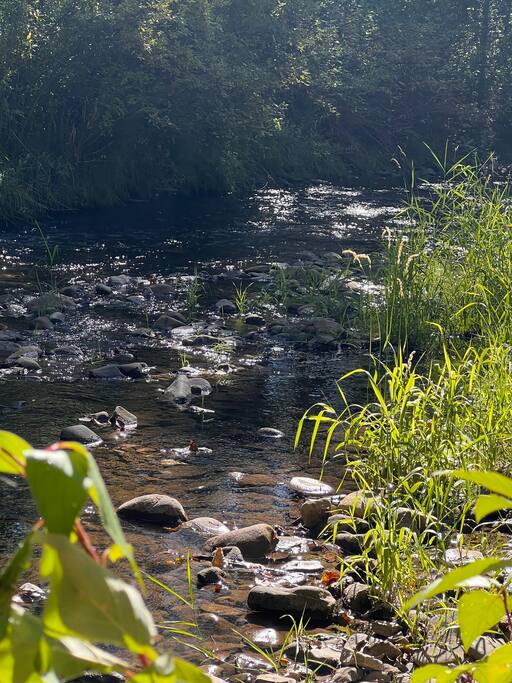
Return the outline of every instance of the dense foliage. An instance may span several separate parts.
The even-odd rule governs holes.
[[[437,147],[447,140],[510,154],[508,129],[512,108],[512,74],[511,5],[506,0],[270,0],[11,0],[0,4],[0,207],[4,215],[51,206],[91,205],[147,195],[160,189],[221,191],[270,180],[305,180],[319,176],[352,182],[390,172],[398,143],[417,159],[424,140]]]

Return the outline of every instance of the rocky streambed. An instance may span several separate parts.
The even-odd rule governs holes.
[[[328,465],[321,482],[316,458],[309,465],[306,448],[292,448],[296,425],[304,410],[319,400],[337,401],[334,380],[351,369],[366,365],[369,340],[357,332],[351,319],[360,292],[369,288],[363,269],[340,256],[344,250],[369,254],[376,264],[379,232],[396,218],[397,192],[370,193],[358,190],[317,186],[294,192],[263,192],[245,201],[230,199],[220,206],[207,203],[165,204],[59,218],[45,226],[49,240],[60,247],[59,261],[40,263],[40,236],[32,230],[1,237],[5,265],[0,278],[0,427],[17,432],[39,447],[64,437],[88,443],[95,455],[142,569],[184,595],[189,595],[185,568],[190,564],[193,581],[193,603],[187,606],[153,583],[148,585],[148,601],[171,647],[222,679],[266,683],[311,680],[340,681],[407,681],[414,666],[431,660],[458,661],[463,656],[457,638],[419,649],[405,625],[395,619],[391,608],[374,600],[361,572],[350,572],[339,586],[339,558],[358,554],[366,523],[362,518],[335,535],[336,544],[325,543],[320,531],[358,513],[358,493],[337,487],[343,473],[339,465]],[[35,516],[27,490],[2,484],[0,507],[0,553],[3,560],[31,524]],[[97,545],[105,543],[95,511],[88,507],[83,518]],[[38,602],[45,594],[26,586],[19,599]],[[356,381],[346,389],[356,399],[362,390]],[[494,645],[482,639],[481,650]],[[264,658],[258,648],[274,654]]]

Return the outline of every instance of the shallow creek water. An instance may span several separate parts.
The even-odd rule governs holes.
[[[306,448],[292,449],[297,420],[308,406],[325,398],[336,401],[335,379],[366,361],[363,352],[312,353],[295,349],[266,334],[265,329],[246,339],[247,329],[238,330],[244,343],[228,357],[235,372],[213,374],[212,369],[226,358],[224,350],[185,349],[190,362],[213,384],[213,392],[204,401],[204,407],[216,411],[205,419],[164,402],[161,391],[171,383],[169,375],[180,367],[179,342],[174,335],[164,334],[148,339],[130,336],[127,331],[148,326],[167,308],[183,308],[184,295],[195,270],[207,276],[194,317],[207,326],[220,326],[213,303],[221,297],[233,298],[234,286],[228,279],[213,281],[212,274],[263,263],[296,261],[300,252],[307,249],[319,254],[346,249],[371,253],[377,250],[382,229],[392,223],[402,196],[398,190],[372,191],[318,185],[298,190],[264,190],[246,198],[162,200],[109,209],[63,214],[45,220],[43,228],[50,244],[60,247],[55,271],[59,284],[99,282],[122,272],[149,281],[173,282],[177,293],[166,301],[149,299],[143,304],[118,307],[93,300],[71,312],[54,331],[29,332],[25,305],[26,299],[37,294],[32,264],[45,259],[41,236],[34,228],[7,230],[0,236],[0,294],[13,294],[16,302],[0,310],[0,323],[26,333],[26,342],[46,347],[72,343],[81,349],[83,358],[42,357],[42,371],[4,375],[0,381],[0,428],[17,432],[39,447],[58,439],[61,428],[78,423],[80,416],[121,405],[138,416],[138,428],[124,433],[100,428],[104,443],[93,450],[115,504],[144,493],[157,492],[178,497],[190,518],[204,516],[214,517],[232,528],[262,522],[279,525],[290,538],[278,547],[293,558],[322,559],[321,554],[293,522],[299,517],[301,498],[286,486],[293,475],[318,475],[316,463],[308,466]],[[191,641],[230,661],[245,648],[234,628],[264,646],[278,642],[289,625],[248,614],[245,604],[248,589],[257,582],[319,582],[319,575],[291,576],[276,563],[261,569],[230,572],[219,593],[212,587],[195,590],[195,609],[183,607],[169,594],[150,584],[147,597],[158,621],[196,621],[198,638]],[[157,527],[123,523],[142,569],[186,594],[184,555],[200,555],[204,539],[184,530],[171,533]],[[0,557],[11,551],[36,517],[27,492],[21,484],[13,489],[0,480]],[[155,369],[146,380],[106,381],[88,379],[88,366],[118,345]],[[213,452],[193,454],[177,466],[162,466],[165,450],[186,446],[191,438]],[[94,511],[88,508],[83,519],[100,547],[103,541]],[[256,433],[259,427],[274,427],[286,433],[282,440],[262,440]],[[204,656],[186,647],[184,635],[173,647],[195,661],[204,661]],[[240,480],[229,475],[234,472],[265,475],[259,479]],[[326,481],[337,485],[335,469],[327,471]],[[206,563],[192,560],[192,576]]]

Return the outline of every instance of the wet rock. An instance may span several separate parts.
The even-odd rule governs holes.
[[[74,441],[86,445],[94,445],[102,442],[102,439],[93,431],[86,426],[81,424],[67,427],[62,430],[60,434],[60,441]]]
[[[142,295],[131,295],[126,298],[126,301],[132,304],[139,306],[143,305],[147,302],[146,301]]]
[[[188,378],[188,382],[190,390],[191,396],[205,396],[209,395],[212,391],[212,387],[210,383],[206,379],[197,377]]]
[[[343,591],[342,597],[344,602],[348,608],[357,612],[365,612],[372,606],[371,594],[371,590],[369,586],[365,584],[357,582],[354,582],[346,587]]]
[[[316,499],[308,499],[302,504],[301,511],[302,522],[306,528],[311,529],[321,525],[325,524],[328,514],[332,507],[332,503],[330,498],[318,498]]]
[[[293,477],[289,483],[289,487],[293,490],[302,495],[309,496],[327,496],[333,494],[334,490],[331,486],[313,478],[305,477]]]
[[[137,379],[144,378],[147,372],[147,366],[145,363],[141,363],[133,362],[135,363],[121,364],[118,367],[122,374],[132,379]]]
[[[31,321],[30,325],[32,329],[37,330],[53,330],[53,324],[49,317],[45,316],[40,316]]]
[[[248,606],[251,610],[276,613],[281,615],[290,614],[304,614],[306,618],[321,619],[328,619],[333,612],[336,602],[332,595],[324,589],[312,586],[299,587],[291,589],[275,586],[255,586],[248,594]]]
[[[269,264],[255,264],[257,265],[248,266],[244,268],[244,272],[247,273],[254,273],[258,274],[265,273],[269,273],[271,269],[271,265]]]
[[[109,419],[111,424],[115,427],[123,429],[132,429],[136,427],[138,422],[137,417],[133,414],[121,406],[116,406],[112,415]]]
[[[354,667],[341,667],[336,670],[333,677],[329,679],[329,683],[356,683],[359,681],[361,681],[365,671]]]
[[[22,357],[17,358],[12,365],[31,371],[36,371],[41,369],[41,367],[37,361],[33,358],[28,357],[24,356],[20,356]]]
[[[199,586],[203,586],[211,584],[216,584],[220,582],[225,575],[225,572],[219,567],[212,566],[200,570],[197,574],[197,583]]]
[[[168,299],[175,291],[173,286],[169,284],[165,283],[158,283],[151,286],[150,289],[154,296],[159,299]]]
[[[222,299],[217,301],[215,305],[217,310],[223,315],[233,314],[237,312],[237,308],[235,304],[230,300],[226,299]]]
[[[109,414],[105,411],[99,411],[88,416],[83,420],[88,421],[92,421],[99,425],[108,425],[110,418]]]
[[[55,325],[56,324],[60,324],[64,322],[66,318],[65,314],[59,311],[54,313],[50,314],[49,318],[51,322]]]
[[[20,349],[20,345],[19,344],[12,341],[5,340],[0,340],[0,353],[7,353],[9,354],[14,353]]]
[[[266,321],[263,317],[257,314],[249,314],[244,317],[244,322],[248,325],[260,327],[265,325]]]
[[[277,429],[268,427],[263,427],[258,429],[257,433],[260,437],[273,439],[277,439],[282,438],[285,436],[283,432]]]
[[[292,573],[312,573],[321,574],[324,568],[321,562],[317,560],[293,560],[286,563],[280,567],[283,570]]]
[[[123,379],[124,376],[120,369],[118,365],[112,364],[95,368],[94,368],[89,371],[89,377],[97,379]]]
[[[346,531],[351,533],[362,534],[367,533],[370,528],[370,524],[366,520],[356,517],[352,517],[346,514],[336,514],[328,517],[326,525],[332,530],[336,527],[336,531],[342,533]]]
[[[230,472],[229,477],[238,483],[241,487],[273,487],[277,482],[275,476],[260,474],[254,474],[238,472]]]
[[[183,345],[196,347],[201,346],[214,346],[218,344],[221,344],[223,340],[221,338],[204,334],[196,336],[191,339],[183,339]]]
[[[30,300],[27,304],[27,309],[31,312],[36,313],[41,316],[50,313],[66,309],[75,305],[74,300],[70,297],[65,296],[61,294],[50,292]]]
[[[102,283],[98,283],[95,287],[95,290],[98,295],[107,297],[111,296],[113,292],[111,287],[107,285]]]
[[[127,334],[136,337],[138,337],[146,339],[152,338],[156,335],[155,334],[152,329],[146,328],[136,328],[128,331]]]
[[[187,324],[182,321],[168,315],[162,315],[155,321],[154,326],[158,329],[164,331],[175,329],[175,328],[185,326],[183,325]]]
[[[483,559],[484,557],[480,551],[476,550],[460,548],[450,548],[444,553],[443,558],[446,563],[451,566],[461,566],[477,560]]]
[[[80,348],[74,345],[65,345],[54,348],[54,355],[67,356],[82,356],[82,352],[81,352]]]
[[[175,526],[188,519],[186,514],[180,502],[176,499],[167,495],[157,494],[146,494],[129,500],[118,507],[117,511],[120,516],[131,519],[164,524]]]
[[[257,559],[262,558],[273,549],[277,541],[277,537],[274,528],[267,524],[256,524],[251,526],[245,527],[219,535],[215,536],[207,541],[206,548],[210,551],[215,548],[220,547],[235,546],[239,548],[245,559]]]
[[[198,533],[206,535],[210,537],[213,535],[220,535],[229,532],[229,528],[221,522],[213,518],[207,517],[199,517],[188,521],[183,524],[183,528],[188,528]]]
[[[79,299],[83,295],[84,291],[83,287],[78,285],[69,285],[64,287],[59,290],[62,295],[75,299]]]
[[[336,505],[337,509],[347,512],[361,518],[365,517],[371,509],[374,503],[374,499],[370,498],[362,491],[354,491],[343,497]]]
[[[337,531],[334,541],[341,549],[345,554],[352,555],[356,555],[360,554],[363,548],[364,540],[364,535],[351,533],[347,531]]]
[[[125,286],[131,284],[132,278],[124,274],[119,275],[111,276],[108,280],[109,285],[113,287],[120,287]]]
[[[41,588],[33,583],[28,582],[25,583],[17,590],[16,595],[24,604],[28,604],[39,603],[45,600],[46,596],[46,592]]]
[[[269,673],[265,674],[260,674],[256,676],[255,683],[296,683],[296,680],[279,674],[273,673]]]
[[[234,546],[232,547],[228,546],[223,548],[224,554],[224,560],[228,563],[232,563],[232,564],[244,562],[244,558],[239,548]]]

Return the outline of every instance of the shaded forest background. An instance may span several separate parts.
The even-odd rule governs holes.
[[[0,9],[0,212],[4,217],[36,212],[51,207],[89,206],[148,196],[160,190],[222,192],[269,182],[299,182],[319,178],[349,183],[383,181],[392,173],[398,144],[421,164],[428,164],[423,142],[442,147],[449,140],[465,149],[495,150],[505,162],[512,158],[511,118],[512,114],[512,2],[501,0],[1,0]]]

